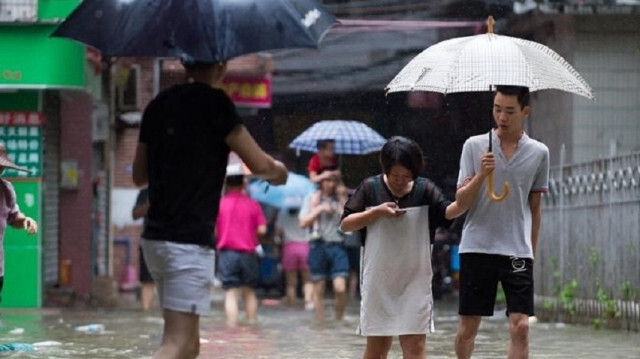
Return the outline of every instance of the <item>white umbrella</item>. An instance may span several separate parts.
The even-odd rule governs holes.
[[[574,68],[555,52],[546,46],[538,43],[517,38],[493,34],[493,17],[488,17],[488,33],[480,35],[445,40],[426,49],[407,64],[386,87],[387,92],[414,91],[429,91],[443,93],[490,91],[499,85],[523,86],[532,91],[547,89],[555,89],[573,93],[596,100],[590,87]],[[492,173],[488,176],[489,195],[492,200],[499,201],[504,200],[509,192],[509,185],[505,182],[503,195],[499,196],[494,193]],[[491,152],[491,137],[489,141]]]
[[[489,32],[485,34],[446,40],[429,47],[409,62],[386,87],[387,92],[410,91],[428,91],[445,93],[488,91],[498,85],[507,85],[528,87],[531,92],[546,89],[555,89],[574,93],[594,100],[595,98],[590,87],[574,68],[553,50],[542,44],[517,38],[493,34],[491,24]]]

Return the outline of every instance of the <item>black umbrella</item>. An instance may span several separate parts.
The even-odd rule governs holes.
[[[286,48],[315,47],[330,28],[336,23],[336,19],[317,0],[84,0],[78,7],[54,32],[52,36],[70,38],[94,47],[107,56],[138,56],[187,58],[205,62],[221,62],[240,55],[262,51]]]

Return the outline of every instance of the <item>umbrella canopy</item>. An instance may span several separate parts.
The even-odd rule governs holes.
[[[298,136],[290,143],[289,147],[295,149],[313,152],[317,152],[317,140],[335,140],[335,152],[338,154],[366,154],[379,151],[386,141],[385,138],[363,123],[355,121],[339,120],[324,120],[316,123]]]
[[[108,56],[140,56],[185,58],[205,62],[220,62],[245,54],[282,48],[315,47],[330,28],[336,23],[336,19],[317,0],[104,0],[84,0],[78,7],[54,32],[52,36],[71,38],[96,48]]]
[[[305,198],[316,189],[316,185],[306,177],[302,175],[290,173],[285,184],[281,186],[270,186],[268,182],[261,180],[255,181],[248,186],[249,195],[254,199],[260,202],[279,208],[300,208]]]
[[[488,91],[497,85],[508,85],[528,87],[530,91],[549,89],[561,90],[577,94],[593,100],[595,98],[590,87],[574,68],[559,55],[548,47],[538,43],[517,38],[488,33],[480,35],[458,38],[443,41],[428,48],[413,59],[399,72],[386,88],[387,92],[410,91],[428,91],[445,93]]]

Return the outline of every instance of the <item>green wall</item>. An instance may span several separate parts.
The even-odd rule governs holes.
[[[80,4],[81,0],[40,0],[38,3],[38,19],[42,21],[43,20],[57,20],[65,18]]]
[[[23,230],[19,230],[9,227],[5,231],[4,237],[5,271],[1,307],[20,308],[36,308],[42,306],[42,286],[41,275],[42,271],[41,234],[42,229],[41,198],[42,184],[38,182],[13,182],[17,197],[17,201],[21,211],[38,222],[40,233],[30,236]]]
[[[83,88],[85,84],[85,50],[83,46],[70,40],[57,38],[50,38],[49,34],[55,29],[55,25],[36,25],[32,26],[0,26],[0,87],[21,88],[42,88],[46,87],[67,88]]]

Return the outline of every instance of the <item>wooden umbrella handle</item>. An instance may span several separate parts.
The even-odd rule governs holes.
[[[487,180],[488,192],[489,196],[491,200],[499,202],[500,201],[504,201],[508,196],[510,191],[510,187],[509,183],[505,182],[504,182],[502,195],[499,196],[495,194],[494,189],[494,182],[493,173],[489,173]]]

